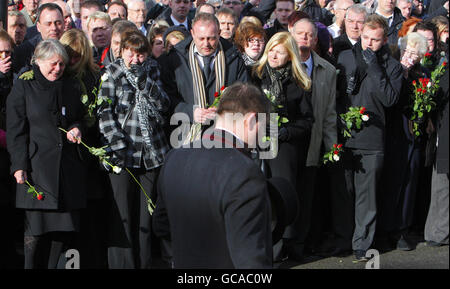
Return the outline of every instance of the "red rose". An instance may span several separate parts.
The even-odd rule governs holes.
[[[215,92],[214,96],[216,99],[219,95],[219,93],[217,92]]]
[[[336,150],[337,151],[334,151],[335,156],[336,155],[340,153]]]
[[[225,88],[225,86],[222,86],[220,90],[223,91]]]
[[[428,91],[425,89],[422,90],[423,94],[424,94]]]
[[[334,143],[333,148],[337,148],[337,144],[335,144]]]
[[[39,193],[38,195],[37,193],[37,198],[38,200],[42,200],[43,198],[43,194]]]
[[[342,148],[342,146],[344,145],[340,144],[336,147],[338,148]]]
[[[422,90],[421,88],[417,88],[417,90],[415,90],[419,93],[423,91]]]
[[[431,53],[427,52],[425,55],[425,57],[430,57],[433,55]]]
[[[416,81],[415,80],[411,83],[415,86],[416,85]]]
[[[363,106],[360,111],[360,114],[364,114],[364,113],[366,110],[365,106],[364,108]]]
[[[442,64],[445,68],[447,66],[447,62],[444,61]]]

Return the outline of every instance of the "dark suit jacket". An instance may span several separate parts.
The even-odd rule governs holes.
[[[352,49],[353,46],[345,32],[338,37],[333,39],[333,55],[336,60],[338,59],[340,53],[345,50],[350,49]]]
[[[251,268],[272,268],[271,214],[267,186],[264,176],[256,163],[243,152],[233,148],[210,148],[196,148],[175,149],[169,152],[160,173],[158,181],[158,198],[153,218],[153,229],[158,237],[171,238],[172,244],[174,268],[207,268],[211,269],[226,268],[246,269]],[[233,141],[231,134],[217,130],[225,139]]]
[[[171,99],[172,107],[176,112],[182,112],[188,114],[192,122],[193,118],[193,109],[194,101],[192,77],[188,54],[190,45],[193,40],[190,36],[179,43],[170,51],[168,55],[162,56],[157,59],[161,66],[161,79],[164,89]],[[248,78],[248,72],[238,50],[227,40],[220,38],[225,54],[225,86],[228,86],[237,81],[247,82]],[[205,90],[209,98],[208,103],[212,104],[216,90],[215,85],[215,74],[213,70],[208,80],[206,81]]]

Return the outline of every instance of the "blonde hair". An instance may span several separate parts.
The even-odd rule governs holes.
[[[90,25],[94,20],[103,20],[109,24],[109,26],[112,26],[112,22],[110,17],[107,13],[99,11],[96,11],[93,13],[88,17],[87,25],[88,29]]]
[[[174,38],[179,40],[181,41],[185,39],[186,38],[184,34],[182,32],[178,31],[172,31],[166,36],[164,46],[166,51],[168,51],[169,43],[168,39],[170,38]]]
[[[268,54],[271,49],[280,44],[284,46],[288,53],[292,64],[292,70],[293,76],[298,85],[305,90],[310,90],[311,86],[311,80],[305,71],[301,64],[300,56],[298,51],[298,47],[295,41],[289,32],[279,32],[270,38],[270,39],[265,48],[265,50],[260,60],[255,65],[253,70],[253,74],[256,74],[261,80],[264,68],[268,60]]]
[[[88,70],[94,73],[98,73],[100,69],[95,63],[93,57],[92,49],[86,36],[84,32],[78,29],[70,29],[63,34],[60,40],[61,44],[63,44],[70,58],[74,53],[80,54],[80,61],[77,63],[68,67],[69,71],[74,74],[78,77],[82,77],[86,70]]]
[[[449,19],[444,16],[436,16],[430,21],[435,25],[437,29],[437,34],[439,42],[441,33],[445,31],[446,29],[448,32],[449,26]]]
[[[261,22],[257,17],[253,16],[245,16],[241,19],[240,24],[245,23],[252,23],[258,26],[263,27],[262,23]]]

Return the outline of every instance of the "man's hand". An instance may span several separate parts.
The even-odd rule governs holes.
[[[194,111],[194,116],[193,114],[194,120],[195,122],[200,123],[204,123],[209,119],[214,119],[216,115],[217,108],[213,107],[207,109],[201,108],[196,108]]]
[[[9,56],[4,59],[0,59],[0,71],[4,74],[8,73],[11,69],[12,62],[11,61],[11,56]]]
[[[26,171],[22,170],[17,170],[14,174],[15,179],[18,184],[24,184],[27,179],[27,175]]]
[[[371,65],[377,64],[378,61],[376,53],[371,49],[370,48],[366,48],[368,49],[362,51],[362,53],[364,60],[366,63],[366,64],[370,66]]]

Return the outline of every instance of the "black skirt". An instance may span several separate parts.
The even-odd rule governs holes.
[[[51,232],[80,232],[80,210],[75,210],[66,212],[51,210],[25,210],[25,229],[24,236],[39,236]]]

